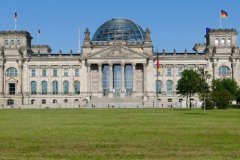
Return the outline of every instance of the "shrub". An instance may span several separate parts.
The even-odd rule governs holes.
[[[228,106],[228,108],[235,109],[240,109],[240,104],[232,104]]]

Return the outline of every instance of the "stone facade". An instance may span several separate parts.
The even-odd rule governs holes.
[[[144,39],[141,43],[135,42],[135,43],[124,40],[94,41],[90,39],[90,32],[86,28],[82,49],[82,53],[51,53],[51,48],[46,45],[31,45],[31,34],[25,31],[0,31],[0,104],[3,107],[27,107],[34,108],[57,107],[185,107],[185,98],[176,93],[176,86],[177,82],[181,77],[181,72],[185,69],[191,69],[196,70],[203,69],[208,72],[211,76],[208,80],[209,85],[213,79],[228,77],[236,80],[240,84],[239,58],[239,49],[237,43],[237,31],[233,29],[213,29],[206,33],[206,44],[197,44],[193,47],[194,52],[176,52],[175,50],[171,53],[162,52],[154,53],[149,28],[144,33]],[[201,103],[196,94],[192,100],[192,104],[196,107],[200,107]],[[160,75],[158,75],[156,67],[157,59],[158,54],[160,61]],[[157,93],[157,82],[160,82],[160,91]]]

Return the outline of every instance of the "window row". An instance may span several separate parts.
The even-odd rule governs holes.
[[[59,93],[59,85],[58,81],[54,80],[56,81],[53,81],[51,85],[52,89],[52,94],[56,94],[55,95]],[[47,81],[42,81],[41,84],[41,93],[42,95],[46,95],[48,92],[48,85]],[[74,94],[80,94],[80,82],[78,81],[74,81],[73,88],[74,86]],[[37,95],[37,82],[35,81],[31,81],[31,94],[35,95],[36,93]],[[64,81],[63,84],[63,94],[69,94],[69,90],[70,84],[69,86],[69,81]]]
[[[167,95],[172,95],[173,91],[173,82],[171,80],[167,80],[166,86],[167,84],[166,88],[167,86]],[[156,94],[162,94],[162,82],[159,80],[157,80],[156,83]]]
[[[53,69],[52,70],[52,76],[57,77],[60,75],[60,70],[56,68],[55,68]],[[46,69],[41,69],[41,73],[40,73],[42,77],[44,77],[48,76],[48,70]],[[75,77],[79,77],[80,75],[80,70],[81,69],[78,68],[74,69],[74,75]],[[36,77],[37,75],[37,70],[35,69],[31,69],[31,75],[32,77]],[[64,69],[63,71],[63,75],[64,77],[68,77],[69,75],[69,69]]]
[[[173,76],[173,68],[166,68],[165,71],[165,75],[168,76]],[[182,67],[178,68],[177,75],[177,76],[181,76],[183,71],[185,70],[183,69],[185,68]],[[157,74],[158,76],[163,75],[161,68],[160,71],[157,72]]]
[[[20,46],[21,45],[21,41],[19,39],[15,40],[11,39],[13,40],[5,40],[4,44],[5,42],[5,46],[16,46],[14,45]]]
[[[216,38],[214,42],[215,46],[222,45],[222,46],[225,45],[231,45],[231,42],[232,44],[231,38],[226,39],[224,38]]]
[[[46,99],[42,99],[41,102],[41,104],[47,104],[47,100]],[[52,102],[54,104],[58,103],[57,99],[53,99]],[[35,104],[35,99],[31,99],[31,104]],[[79,99],[74,99],[74,103],[80,102],[79,101]],[[68,103],[68,99],[64,99],[63,103],[64,101],[64,103]]]

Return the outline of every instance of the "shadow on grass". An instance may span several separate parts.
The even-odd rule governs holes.
[[[204,113],[202,112],[186,112],[182,114],[196,115],[204,115]]]

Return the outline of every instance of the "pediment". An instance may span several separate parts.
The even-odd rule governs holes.
[[[148,56],[144,54],[138,52],[124,46],[117,45],[113,45],[113,46],[108,47],[94,53],[93,53],[85,58],[90,59],[146,59]]]

